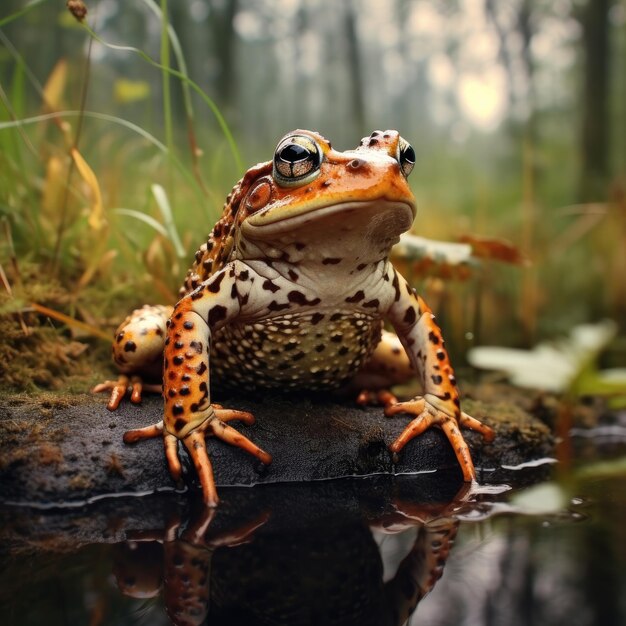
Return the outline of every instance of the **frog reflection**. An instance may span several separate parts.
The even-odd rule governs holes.
[[[231,523],[231,528],[212,529],[215,511],[204,509],[186,526],[178,520],[171,522],[163,531],[128,533],[132,540],[118,549],[114,573],[121,591],[128,595],[146,597],[161,592],[170,619],[176,625],[207,624],[320,624],[390,626],[404,624],[419,602],[433,587],[441,575],[457,532],[458,521],[451,513],[453,505],[414,504],[396,499],[392,508],[382,515],[357,514],[327,525],[301,520],[301,524],[284,527],[266,512],[243,524]],[[153,559],[156,552],[161,555],[162,563],[158,568],[145,567],[143,556]],[[402,543],[406,548],[400,558],[394,558]]]

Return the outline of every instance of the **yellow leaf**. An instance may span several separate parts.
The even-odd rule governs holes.
[[[92,198],[91,211],[88,220],[90,227],[97,231],[101,230],[106,224],[104,217],[104,212],[101,193],[98,181],[93,171],[81,155],[76,148],[72,148],[71,153],[72,157],[81,176],[90,190]]]
[[[148,82],[144,81],[134,81],[126,79],[119,79],[115,81],[114,88],[114,96],[116,101],[120,103],[129,103],[143,100],[149,97],[150,93],[150,86]]]
[[[43,89],[43,96],[45,107],[53,111],[62,109],[62,100],[65,90],[67,82],[67,70],[68,68],[66,59],[60,59],[53,69]]]
[[[65,185],[65,174],[66,170],[65,165],[60,157],[54,155],[49,158],[46,169],[45,183],[43,188],[42,207],[43,213],[49,216],[53,215],[60,206],[61,200]]]

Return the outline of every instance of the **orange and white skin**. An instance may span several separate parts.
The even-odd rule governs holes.
[[[424,393],[407,402],[393,403],[393,395],[387,397],[386,415],[408,413],[413,419],[389,449],[396,454],[405,444],[431,426],[441,427],[454,449],[466,482],[475,480],[474,466],[460,426],[476,430],[490,441],[494,435],[492,429],[462,412],[454,374],[440,330],[430,309],[392,265],[388,255],[401,234],[410,228],[416,213],[414,197],[407,182],[415,157],[412,147],[394,131],[375,131],[354,150],[338,152],[318,133],[298,129],[281,139],[272,161],[253,166],[228,196],[223,214],[205,244],[201,247],[181,289],[181,297],[169,318],[164,345],[163,395],[166,407],[163,422],[124,434],[127,443],[162,434],[171,474],[177,481],[182,473],[175,442],[182,439],[197,469],[207,507],[219,502],[204,438],[208,433],[245,450],[267,465],[272,457],[228,424],[233,419],[253,423],[251,414],[223,408],[211,403],[211,383],[222,388],[280,390],[324,390],[364,384],[391,385],[417,373]],[[120,351],[128,340],[136,344],[142,339],[136,331],[117,344]],[[385,320],[392,325],[397,335],[381,331]]]

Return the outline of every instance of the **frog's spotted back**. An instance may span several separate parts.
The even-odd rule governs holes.
[[[272,172],[272,162],[263,162],[249,169],[244,176],[233,188],[227,197],[224,205],[222,215],[214,227],[205,243],[200,246],[195,255],[195,260],[192,266],[188,271],[183,284],[179,291],[179,296],[183,297],[195,289],[212,275],[221,269],[230,260],[234,242],[234,236],[239,226],[249,214],[242,205],[242,201],[250,189],[251,185],[260,177],[267,175]]]

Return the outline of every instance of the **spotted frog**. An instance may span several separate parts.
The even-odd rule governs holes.
[[[233,420],[253,423],[253,415],[211,403],[209,373],[220,387],[284,390],[321,390],[342,388],[384,388],[419,375],[424,394],[406,402],[398,402],[387,394],[385,415],[407,413],[413,418],[389,449],[398,454],[406,443],[433,425],[442,429],[452,445],[466,481],[475,481],[475,468],[459,426],[475,430],[491,441],[495,435],[492,429],[461,411],[457,386],[442,335],[428,306],[389,261],[390,249],[411,226],[417,210],[407,180],[415,161],[414,149],[395,131],[375,131],[355,149],[339,153],[318,133],[298,129],[281,139],[271,161],[251,167],[226,199],[223,214],[198,252],[185,280],[176,307],[145,307],[134,312],[118,330],[112,352],[124,376],[97,388],[112,390],[109,408],[116,408],[128,388],[132,388],[132,401],[141,400],[141,375],[160,370],[164,350],[163,373],[164,420],[152,426],[124,433],[126,443],[163,435],[167,461],[173,478],[179,482],[182,473],[176,441],[181,440],[190,454],[200,479],[205,505],[216,506],[218,497],[204,438],[209,434],[245,450],[267,465],[272,457],[227,423]],[[383,330],[383,320],[390,322],[398,335]]]

